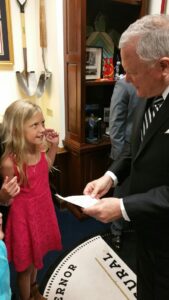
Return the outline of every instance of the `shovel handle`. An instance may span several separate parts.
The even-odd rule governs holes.
[[[21,3],[20,0],[16,0],[20,8],[20,14],[21,22],[22,38],[22,47],[25,48],[26,48],[26,37],[25,22],[25,7],[27,0],[25,0],[25,1]]]
[[[25,22],[25,18],[24,13],[21,13],[20,15],[21,19],[21,23],[22,37],[22,47],[25,48],[26,48],[26,37]]]
[[[46,19],[45,6],[45,2],[44,0],[40,0],[40,44],[41,48],[47,48],[47,40],[46,25]]]
[[[16,0],[20,8],[20,12],[23,13],[24,13],[25,9],[25,7],[27,0],[26,0],[22,2],[19,1],[21,0]]]

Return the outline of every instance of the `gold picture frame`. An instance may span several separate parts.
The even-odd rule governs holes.
[[[12,30],[11,21],[10,0],[0,0],[0,68],[4,66],[13,65],[14,62],[13,49]]]

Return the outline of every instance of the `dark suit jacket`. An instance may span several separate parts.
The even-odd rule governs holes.
[[[140,136],[143,118],[146,107],[147,101],[143,100],[137,108],[136,111],[131,143],[126,144],[122,154],[118,160],[114,162],[110,168],[116,175],[120,183],[129,173],[131,177],[129,191],[129,196],[123,198],[125,208],[129,217],[133,222],[138,233],[141,236],[151,243],[159,244],[159,247],[165,247],[167,242],[169,248],[169,134],[165,133],[169,128],[169,94],[165,101],[148,129],[143,141],[140,140]]]
[[[126,82],[125,78],[118,80],[115,85],[111,99],[110,109],[109,124],[110,139],[112,144],[111,149],[111,155],[110,155],[113,160],[116,160],[119,154],[122,151],[125,141],[130,141],[131,132],[132,132],[133,121],[135,110],[142,99],[136,95],[136,90],[131,83]]]

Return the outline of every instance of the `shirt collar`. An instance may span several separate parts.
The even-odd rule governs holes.
[[[167,96],[169,93],[169,86],[167,86],[167,87],[162,94],[163,99],[165,100]]]

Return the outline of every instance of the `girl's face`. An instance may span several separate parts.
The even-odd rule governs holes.
[[[45,130],[45,121],[42,113],[41,112],[37,112],[31,119],[25,122],[24,129],[24,133],[26,142],[33,145],[40,145],[43,141]]]

